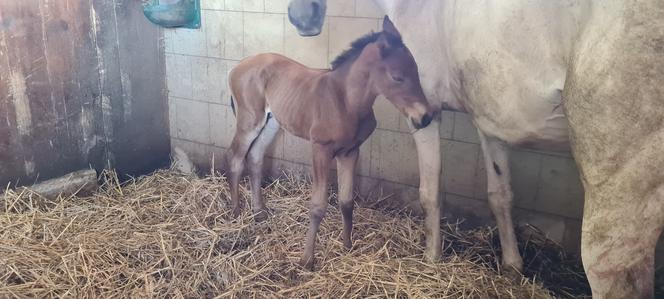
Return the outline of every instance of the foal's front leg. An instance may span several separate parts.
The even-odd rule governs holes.
[[[345,247],[350,248],[352,247],[351,235],[352,231],[352,223],[354,203],[353,204],[354,175],[359,153],[358,148],[344,155],[336,157],[337,163],[338,180],[339,200],[339,205],[342,212],[343,222],[343,230],[342,237]]]
[[[330,165],[333,157],[332,152],[329,148],[318,144],[313,144],[313,192],[310,204],[310,221],[308,230],[306,236],[306,242],[304,252],[299,264],[308,269],[313,269],[315,240],[320,225],[325,215],[328,202],[327,193],[327,183]]]

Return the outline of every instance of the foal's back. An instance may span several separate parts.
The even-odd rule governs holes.
[[[272,53],[254,55],[245,59],[231,71],[229,80],[231,89],[237,106],[238,118],[265,119],[261,116],[271,112],[282,127],[291,133],[301,138],[310,139],[309,132],[317,115],[324,111],[330,112],[335,109],[333,101],[324,100],[332,94],[325,86],[323,75],[327,70],[309,68],[296,61],[281,55]]]

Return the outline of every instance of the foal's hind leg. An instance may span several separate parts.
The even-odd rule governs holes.
[[[243,172],[244,168],[245,159],[252,143],[259,135],[265,123],[265,116],[261,118],[256,118],[241,111],[238,111],[237,122],[237,129],[230,147],[228,156],[228,160],[230,167],[229,175],[230,195],[233,208],[233,216],[236,217],[241,213],[241,203],[239,197],[239,182]]]
[[[255,220],[259,222],[265,220],[267,217],[265,206],[261,192],[261,185],[263,174],[263,165],[265,153],[268,147],[272,142],[280,130],[280,126],[274,117],[268,116],[267,122],[260,133],[251,146],[247,158],[249,166],[251,180],[252,202],[252,208],[255,215]]]
[[[339,205],[342,213],[343,221],[343,231],[342,236],[343,242],[346,248],[352,248],[352,242],[351,238],[352,228],[352,223],[354,203],[353,202],[354,175],[359,152],[358,148],[344,155],[336,157],[337,163],[338,179],[339,201]]]

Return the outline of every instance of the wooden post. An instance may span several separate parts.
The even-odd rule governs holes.
[[[81,196],[91,194],[98,189],[97,175],[95,170],[89,169],[87,170],[82,170],[70,173],[64,176],[44,181],[25,188],[29,189],[48,199],[55,199],[59,195],[66,196],[77,195]]]

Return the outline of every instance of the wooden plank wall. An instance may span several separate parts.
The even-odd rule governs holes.
[[[23,184],[60,175],[76,169],[92,167],[98,170],[114,166],[121,174],[136,174],[151,170],[168,162],[170,143],[168,135],[168,122],[163,49],[160,29],[147,21],[142,14],[140,1],[125,0],[0,0],[0,186],[5,187],[9,182]]]

